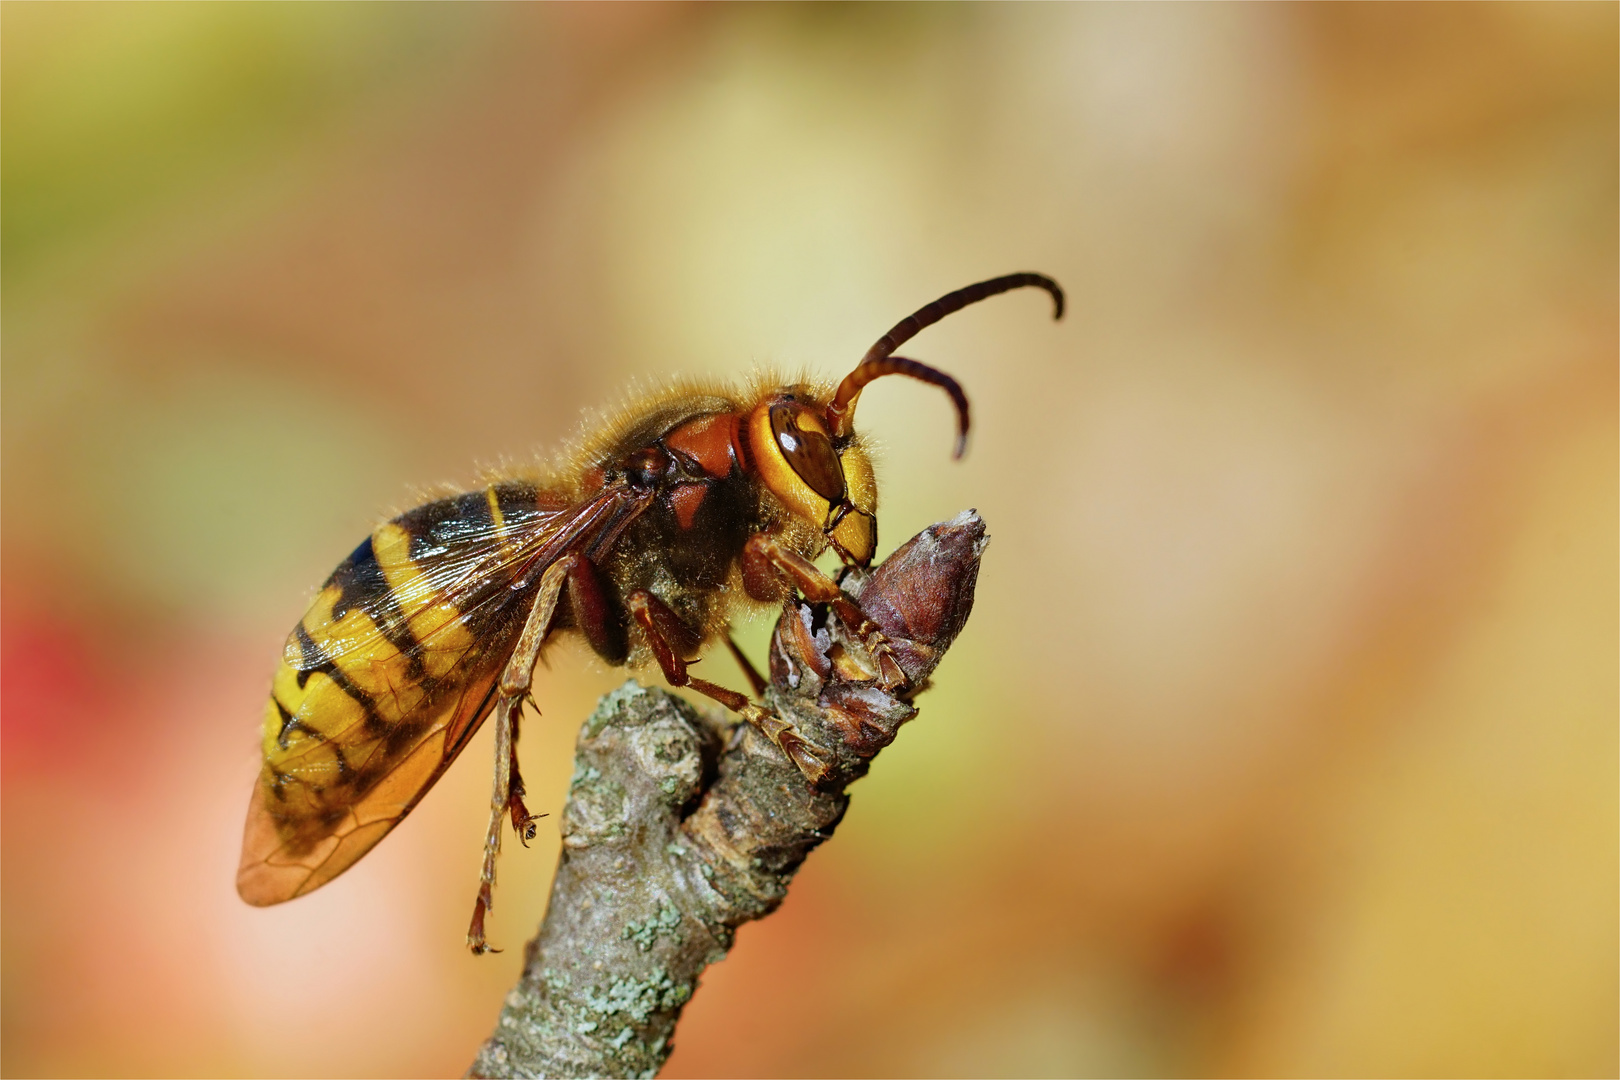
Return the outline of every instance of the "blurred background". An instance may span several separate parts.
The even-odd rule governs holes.
[[[812,856],[779,913],[744,930],[688,1006],[666,1076],[1613,1075],[1619,1068],[1617,760],[1617,9],[1615,5],[577,6],[6,4],[0,10],[3,171],[3,1072],[8,1075],[460,1076],[490,1028],[545,904],[556,832],[504,855],[490,959],[463,950],[489,787],[489,731],[396,834],[333,886],[277,909],[248,909],[232,887],[263,702],[282,641],[321,580],[379,518],[486,465],[544,455],[635,381],[781,365],[839,377],[893,321],[951,288],[1017,269],[1049,272],[1070,290],[1072,316],[1055,325],[1040,294],[1013,293],[951,318],[906,348],[961,378],[976,409],[971,454],[952,465],[950,408],[938,392],[891,379],[863,396],[861,426],[882,440],[883,548],[973,505],[992,529],[975,615],[910,725],[859,785],[837,838]],[[551,651],[522,748],[534,806],[561,807],[577,724],[620,679],[569,644]],[[762,655],[765,620],[742,635]]]

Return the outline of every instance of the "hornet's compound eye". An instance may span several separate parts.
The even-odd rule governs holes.
[[[845,481],[840,461],[817,415],[780,402],[770,408],[771,429],[778,448],[794,472],[814,491],[831,504],[838,504],[845,497]]]

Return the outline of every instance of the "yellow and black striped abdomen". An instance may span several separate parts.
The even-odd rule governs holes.
[[[266,708],[262,739],[264,765],[249,816],[237,888],[250,903],[271,904],[311,891],[344,870],[397,824],[455,756],[490,709],[496,680],[514,644],[534,588],[518,580],[533,573],[537,550],[557,512],[539,509],[539,492],[526,484],[504,484],[423,505],[379,527],[335,570],[289,638]]]

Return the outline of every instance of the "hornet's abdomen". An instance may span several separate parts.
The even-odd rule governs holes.
[[[504,484],[420,506],[378,527],[331,575],[288,640],[274,679],[262,730],[264,765],[254,810],[261,809],[259,835],[246,846],[237,885],[249,902],[274,903],[313,889],[352,863],[401,819],[486,713],[499,660],[520,628],[524,590],[513,590],[517,573],[490,573],[490,566],[510,561],[510,548],[549,514],[538,507],[536,489],[524,484]]]

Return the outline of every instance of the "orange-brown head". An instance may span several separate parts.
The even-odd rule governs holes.
[[[817,523],[830,546],[849,564],[869,565],[876,548],[876,488],[868,455],[858,443],[846,439],[842,448],[836,447],[824,421],[824,407],[817,401],[781,393],[755,406],[745,422],[750,455],[761,480],[789,511],[804,520]]]

